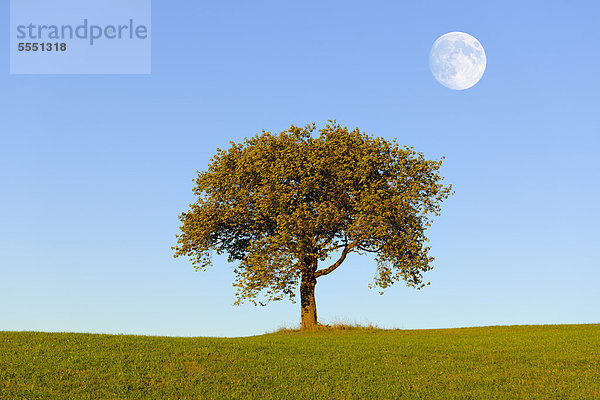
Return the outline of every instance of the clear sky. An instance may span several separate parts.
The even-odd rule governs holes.
[[[519,324],[600,323],[599,195],[600,121],[600,6],[595,1],[413,1],[198,2],[181,0],[152,3],[152,75],[9,75],[8,28],[0,52],[4,73],[0,74],[0,329],[186,336],[247,336],[299,324],[299,303],[281,302],[258,308],[248,304],[234,308],[233,265],[218,256],[209,272],[195,272],[188,260],[172,258],[180,215],[194,199],[192,190],[197,170],[204,170],[217,147],[225,148],[263,130],[279,132],[291,126],[336,119],[340,124],[411,146],[431,160],[445,155],[442,173],[457,193],[442,204],[442,212],[428,232],[435,268],[424,276],[432,284],[419,292],[398,282],[382,295],[368,288],[377,267],[371,258],[352,255],[336,272],[319,279],[316,292],[319,321],[372,323],[384,328],[427,328]],[[468,33],[479,39],[487,54],[487,70],[478,84],[464,92],[447,89],[434,80],[428,66],[429,49],[438,37],[454,30]]]

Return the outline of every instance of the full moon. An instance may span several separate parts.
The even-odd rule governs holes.
[[[484,73],[486,66],[486,56],[483,47],[477,39],[470,35],[462,32],[450,32],[438,38],[434,43],[431,49],[429,60],[430,70],[437,81],[446,87],[455,90],[462,90],[467,89],[473,86],[480,80]]]

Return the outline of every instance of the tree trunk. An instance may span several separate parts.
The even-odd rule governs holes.
[[[315,294],[316,278],[314,273],[315,271],[311,268],[302,272],[301,284],[300,285],[301,307],[301,330],[313,330],[317,324],[317,314],[315,298]]]

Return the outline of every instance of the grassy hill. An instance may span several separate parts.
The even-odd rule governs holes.
[[[106,399],[129,398],[178,399],[398,399],[600,399],[600,324],[586,325],[515,326],[430,330],[385,330],[343,327],[307,333],[286,330],[259,336],[240,338],[186,338],[64,333],[10,332],[0,331],[0,399]]]

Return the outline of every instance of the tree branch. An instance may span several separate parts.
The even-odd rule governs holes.
[[[356,239],[355,241],[350,244],[347,244],[342,252],[342,253],[339,259],[334,264],[329,267],[325,269],[319,270],[315,272],[315,276],[316,278],[330,273],[339,267],[345,259],[348,253],[358,244],[359,240],[360,239]]]
[[[381,252],[384,246],[385,245],[383,245],[378,248],[379,249],[374,250],[370,250],[362,247],[361,246],[357,246],[357,250],[358,249],[362,251],[373,253],[377,253]]]
[[[335,250],[341,248],[343,248],[347,246],[347,244],[343,244],[341,245],[334,246],[327,248],[330,250]]]

